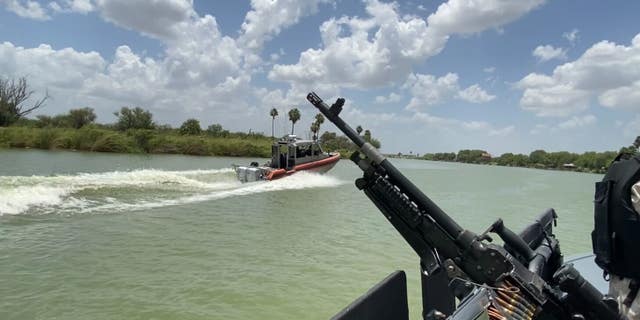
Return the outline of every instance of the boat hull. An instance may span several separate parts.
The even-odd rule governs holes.
[[[330,153],[329,157],[323,159],[305,163],[295,166],[290,170],[267,167],[241,166],[235,167],[236,175],[241,182],[249,182],[267,180],[267,181],[282,178],[297,172],[304,171],[320,173],[324,173],[333,168],[340,158],[340,153]]]
[[[284,177],[299,171],[307,171],[311,172],[324,173],[328,171],[333,168],[340,158],[340,153],[332,153],[329,157],[321,160],[306,163],[294,166],[293,170],[278,169],[274,169],[270,171],[265,178],[265,180],[272,180]]]

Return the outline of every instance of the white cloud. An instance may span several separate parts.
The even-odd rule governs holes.
[[[530,11],[542,5],[545,1],[543,0],[523,0],[519,1],[499,0],[476,1],[474,0],[450,0],[439,6],[436,12],[428,17],[429,27],[436,29],[438,34],[446,35],[457,34],[468,34],[477,33],[492,28],[497,28],[513,21]]]
[[[376,96],[375,99],[375,103],[381,104],[392,103],[400,101],[402,98],[402,96],[396,93],[392,92],[387,96]]]
[[[195,15],[192,5],[192,1],[188,0],[97,0],[96,5],[103,18],[121,27],[137,31],[152,37],[162,39],[170,39],[175,38],[181,35],[177,29],[180,28],[180,24],[189,23],[189,18]]]
[[[461,91],[458,81],[458,75],[454,73],[449,73],[441,77],[437,78],[433,75],[415,74],[410,75],[403,87],[411,92],[412,98],[406,108],[408,110],[420,110],[425,107],[440,104],[450,99],[455,98],[474,103],[481,103],[493,100],[495,96],[489,94],[480,87],[479,85],[475,84]]]
[[[67,48],[59,50],[54,50],[50,45],[41,45],[35,48],[26,48],[15,46],[9,42],[0,43],[0,73],[6,75],[27,76],[30,82],[37,86],[50,86],[60,88],[75,88],[82,87],[86,79],[91,78],[95,75],[103,70],[106,64],[103,58],[96,52],[87,52],[89,53],[78,52],[71,48]]]
[[[176,125],[176,113],[185,116],[196,113],[203,122],[209,119],[222,123],[228,128],[244,130],[247,124],[256,118],[261,119],[265,101],[278,97],[276,103],[302,104],[310,87],[302,85],[292,86],[285,96],[277,90],[274,94],[251,86],[252,66],[261,59],[253,52],[247,51],[238,40],[221,35],[215,18],[209,15],[199,16],[193,9],[193,1],[165,0],[142,1],[98,0],[93,8],[106,20],[120,26],[159,40],[164,44],[165,52],[157,59],[133,52],[128,46],[119,46],[112,61],[106,61],[97,53],[83,53],[70,49],[56,50],[48,46],[32,49],[17,48],[11,44],[5,44],[0,55],[0,72],[8,76],[30,75],[29,82],[36,88],[49,88],[53,97],[47,104],[47,113],[65,112],[71,106],[82,104],[94,107],[103,120],[121,105],[136,105],[151,109],[163,121],[169,121]],[[80,2],[58,1],[50,5],[51,9],[58,12],[89,10],[89,6],[82,9]],[[265,39],[292,23],[287,19],[278,27],[266,30],[259,36]],[[330,86],[313,86],[321,93],[336,93],[337,89]],[[69,64],[62,58],[66,55],[77,58]],[[96,60],[93,65],[87,65],[87,55]],[[308,13],[298,11],[299,17]],[[285,52],[280,50],[280,57]]]
[[[146,71],[157,76],[145,78],[156,84],[161,80],[172,87],[185,88],[202,84],[217,86],[248,75],[244,65],[255,56],[248,54],[239,47],[236,40],[221,34],[216,19],[209,15],[200,16],[194,11],[192,0],[96,0],[96,8],[104,19],[124,28],[131,29],[162,41],[166,46],[164,58],[156,60],[145,58],[137,69],[152,69]],[[112,77],[95,82],[97,87],[105,86],[110,82],[112,86],[118,87],[116,78]],[[120,47],[117,52],[115,62],[121,63],[126,55],[124,47]]]
[[[482,70],[486,73],[491,73],[495,72],[496,68],[493,66],[489,67],[486,67]]]
[[[275,65],[269,74],[270,80],[294,83],[329,83],[343,87],[364,88],[380,87],[404,79],[411,71],[413,66],[438,53],[443,49],[450,36],[457,33],[463,34],[480,32],[489,28],[495,28],[514,20],[542,4],[543,0],[517,1],[506,1],[492,0],[480,2],[469,0],[452,0],[442,5],[426,19],[413,16],[401,16],[395,3],[382,3],[376,0],[367,0],[366,5],[367,17],[344,17],[325,21],[320,28],[322,43],[322,47],[318,49],[309,49],[301,53],[298,63],[290,65]]]
[[[128,46],[119,46],[112,61],[107,61],[95,52],[78,52],[71,48],[57,50],[47,45],[26,49],[7,42],[0,44],[0,73],[10,77],[27,76],[30,86],[40,93],[46,88],[53,96],[47,103],[47,113],[58,113],[79,105],[89,105],[96,108],[101,121],[110,121],[104,118],[123,105],[133,105],[148,108],[155,112],[165,113],[165,119],[175,123],[175,115],[200,113],[204,110],[210,111],[199,115],[203,121],[220,117],[222,111],[225,119],[250,117],[255,108],[250,106],[254,98],[254,92],[250,85],[251,78],[241,67],[242,57],[233,40],[217,36],[217,27],[211,17],[203,17],[174,29],[185,34],[174,40],[168,40],[164,57],[155,59],[134,53]],[[232,126],[241,122],[233,120]]]
[[[49,20],[50,16],[46,12],[44,8],[38,2],[29,0],[24,1],[16,0],[1,0],[0,3],[3,3],[5,5],[6,9],[16,14],[21,17],[37,20]]]
[[[625,108],[631,110],[640,110],[640,94],[637,95],[640,79],[640,38],[640,33],[634,37],[629,46],[620,45],[607,41],[601,41],[585,51],[583,55],[576,60],[556,67],[551,75],[529,74],[515,85],[524,91],[520,104],[523,109],[533,112],[540,116],[566,116],[580,112],[587,108],[591,99],[596,95],[601,105],[611,108]]]
[[[533,50],[532,55],[537,58],[541,62],[545,62],[554,59],[564,60],[567,59],[566,53],[566,49],[556,48],[550,45],[546,45],[542,46],[538,46]]]
[[[75,13],[86,14],[93,11],[95,8],[91,0],[62,0],[61,4],[56,1],[51,1],[48,6],[55,12],[64,13]]]
[[[301,53],[298,63],[293,65],[275,65],[269,74],[270,80],[283,81],[291,83],[329,83],[341,86],[364,88],[378,87],[404,78],[410,72],[412,64],[440,51],[445,39],[429,34],[425,21],[418,18],[403,19],[398,14],[394,4],[388,4],[375,1],[369,1],[366,8],[369,18],[365,19],[345,17],[329,20],[323,23],[320,28],[323,45],[323,49],[309,49]]]
[[[501,128],[497,128],[487,122],[481,121],[463,121],[455,119],[445,118],[435,116],[422,112],[416,112],[410,120],[427,125],[429,130],[435,129],[450,133],[463,134],[473,133],[480,134],[484,134],[487,136],[507,136],[511,134],[515,131],[515,126],[512,125]]]
[[[459,92],[458,95],[459,98],[468,102],[475,103],[483,103],[491,101],[497,96],[493,95],[490,95],[477,84],[475,84]]]
[[[77,99],[81,96],[88,79],[92,79],[105,70],[107,63],[97,52],[78,52],[71,48],[56,50],[48,45],[43,45],[33,48],[27,48],[16,46],[8,42],[0,43],[0,74],[9,78],[26,77],[29,86],[34,92],[34,96],[42,96],[47,90],[51,97],[42,110],[49,114],[66,112],[71,108],[82,105],[88,99]]]
[[[607,90],[602,93],[598,98],[599,103],[603,106],[613,108],[621,107],[622,108],[632,109],[634,108],[640,110],[639,103],[640,105],[640,80],[639,80],[627,86],[623,86],[616,88]]]
[[[393,113],[374,113],[362,110],[362,109],[355,106],[349,106],[349,108],[344,111],[344,116],[341,112],[341,114],[344,118],[346,122],[356,124],[363,124],[367,128],[378,128],[379,126],[388,124],[391,122],[400,123],[404,123],[410,121],[410,119],[404,116]]]
[[[531,73],[525,77],[515,84],[515,87],[522,89],[533,88],[541,88],[551,86],[555,83],[553,78],[548,76],[535,73]]]
[[[508,136],[514,133],[515,131],[515,126],[511,125],[506,127],[497,129],[491,129],[488,134],[490,136]]]
[[[597,119],[594,115],[589,114],[582,116],[574,116],[567,120],[558,123],[550,124],[536,124],[529,134],[536,135],[551,133],[555,133],[561,130],[571,130],[591,126],[597,122]]]
[[[534,87],[525,89],[523,96],[519,102],[523,110],[534,112],[537,116],[546,117],[562,117],[571,115],[587,109],[589,100],[589,92],[582,90],[576,89],[569,85],[554,85],[554,86],[538,88]]]
[[[446,100],[453,98],[459,90],[458,78],[457,74],[449,73],[438,78],[432,75],[414,74],[410,75],[404,87],[409,89],[413,97],[412,98],[406,108],[408,110],[421,110],[426,106],[430,106],[442,103]]]
[[[10,77],[27,76],[30,87],[36,91],[36,96],[47,89],[52,97],[41,111],[50,114],[63,113],[73,107],[88,106],[95,108],[101,122],[108,122],[112,120],[112,113],[122,106],[139,106],[151,110],[159,122],[169,122],[175,125],[189,117],[197,116],[203,124],[217,122],[232,130],[246,130],[246,123],[261,123],[255,119],[264,117],[259,108],[254,107],[255,91],[250,85],[251,77],[241,74],[229,74],[216,76],[219,80],[207,82],[195,82],[187,86],[177,86],[172,75],[174,64],[181,62],[174,58],[156,59],[145,57],[135,53],[127,46],[122,46],[117,49],[113,61],[107,61],[95,52],[82,53],[70,48],[56,50],[46,45],[29,49],[15,46],[10,43],[2,43],[0,47],[0,73]]]
[[[480,138],[472,144],[481,143],[480,140],[486,141],[486,137],[507,137],[515,133],[515,126],[511,125],[503,127],[497,127],[485,121],[464,121],[456,119],[435,116],[425,112],[416,112],[410,115],[394,113],[372,113],[351,105],[343,111],[343,117],[348,123],[357,124],[366,124],[366,129],[372,129],[374,136],[378,133],[387,130],[388,127],[403,128],[414,128],[415,130],[427,132],[432,136],[449,137],[441,141],[446,144],[448,139],[463,141],[462,145],[455,147],[464,148],[469,148],[470,137]],[[424,142],[423,137],[417,141]],[[383,147],[386,142],[383,140]],[[399,134],[395,130],[394,134]],[[415,136],[415,131],[411,134]]]
[[[575,116],[568,120],[563,122],[559,123],[557,127],[560,129],[573,129],[575,128],[587,126],[595,123],[596,121],[596,117],[592,115],[589,114],[581,117]]]
[[[242,35],[238,40],[250,49],[261,49],[265,41],[270,40],[272,36],[279,34],[283,29],[297,23],[304,16],[313,14],[317,11],[319,3],[327,3],[333,0],[308,0],[304,1],[286,0],[277,1],[265,0],[252,0],[251,3],[252,10],[247,13],[244,21],[241,27]]]
[[[574,28],[574,29],[569,32],[564,32],[562,35],[562,37],[568,40],[572,46],[575,45],[575,44],[579,38],[578,34],[579,32],[579,30]]]
[[[550,130],[548,125],[544,124],[536,124],[532,130],[530,130],[530,134],[535,135],[543,134],[544,133],[549,131]]]

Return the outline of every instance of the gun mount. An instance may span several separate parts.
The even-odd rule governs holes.
[[[359,149],[350,157],[363,172],[363,176],[355,181],[356,187],[364,192],[419,256],[422,282],[423,318],[431,319],[625,319],[570,265],[563,266],[559,244],[552,231],[557,216],[553,209],[546,210],[537,220],[518,235],[498,220],[485,232],[479,235],[461,227],[406,177],[383,155],[354,131],[339,115],[346,101],[341,97],[330,107],[312,91],[307,98],[322,114],[339,128]],[[388,312],[367,312],[366,299],[359,299],[357,308],[348,308],[333,319],[339,320],[352,319],[403,319],[405,312],[398,313],[391,317],[384,317]],[[384,294],[376,293],[376,302],[391,300],[393,293]],[[503,246],[491,243],[492,239],[489,233],[496,233],[504,242]],[[403,310],[395,298],[394,310]],[[371,303],[371,308],[379,309],[379,303]],[[347,312],[358,309],[359,314]],[[456,307],[455,298],[461,301]],[[376,288],[388,287],[383,284]]]

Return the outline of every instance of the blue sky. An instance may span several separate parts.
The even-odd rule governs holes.
[[[366,1],[326,0],[293,1],[79,0],[34,1],[0,0],[0,77],[26,77],[36,92],[48,91],[53,98],[36,114],[58,114],[77,107],[94,107],[100,122],[114,122],[113,112],[124,106],[139,106],[151,110],[157,122],[177,126],[188,118],[198,118],[204,127],[216,122],[233,131],[260,131],[270,135],[269,109],[278,107],[277,134],[284,134],[290,127],[285,115],[291,107],[299,107],[303,117],[296,125],[296,133],[306,136],[316,111],[305,100],[306,92],[314,90],[329,102],[340,96],[348,99],[343,115],[349,123],[369,129],[382,143],[383,152],[447,152],[476,147],[497,155],[506,152],[528,153],[536,149],[576,152],[614,150],[631,143],[640,133],[640,23],[637,18],[640,1],[554,1],[532,0]],[[322,130],[337,130],[331,124],[324,124]]]

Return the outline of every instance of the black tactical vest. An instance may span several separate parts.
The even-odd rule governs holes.
[[[629,159],[623,160],[618,157],[611,165],[601,182],[596,182],[594,206],[595,227],[591,235],[594,252],[596,256],[596,263],[608,273],[630,278],[640,279],[640,215],[635,212],[631,200],[631,186],[640,180],[640,155]]]

